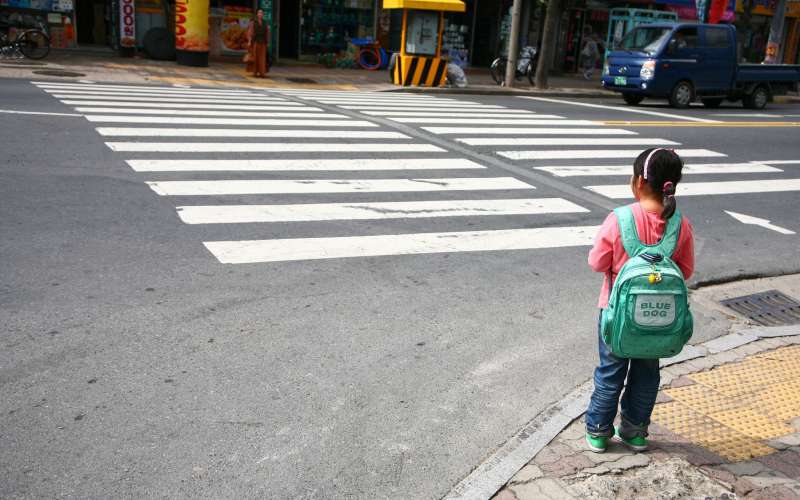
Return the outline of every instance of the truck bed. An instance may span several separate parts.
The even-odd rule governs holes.
[[[737,83],[746,82],[784,82],[788,83],[800,81],[800,65],[778,64],[746,64],[738,64],[737,74],[736,79]]]

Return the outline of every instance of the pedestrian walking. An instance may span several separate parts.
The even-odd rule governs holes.
[[[268,59],[268,54],[270,35],[269,27],[264,20],[264,11],[258,8],[256,18],[252,20],[248,28],[248,56],[251,60],[253,65],[254,76],[264,78],[269,70]],[[248,60],[248,69],[250,63]]]
[[[596,39],[595,34],[589,34],[581,53],[583,73],[584,78],[588,80],[592,77],[600,55],[600,53]]]
[[[611,288],[627,260],[647,258],[647,262],[661,262],[671,258],[673,275],[665,278],[664,286],[670,281],[679,281],[685,293],[685,280],[692,275],[694,268],[693,230],[690,222],[676,210],[675,189],[682,176],[683,161],[673,150],[656,148],[644,150],[634,161],[630,186],[636,202],[620,208],[609,214],[600,228],[588,258],[589,265],[596,272],[605,273],[599,299],[600,317],[598,324],[599,348],[599,363],[594,372],[594,389],[586,415],[586,441],[592,451],[600,453],[605,451],[609,439],[613,437],[635,451],[644,451],[647,447],[648,427],[660,384],[659,359],[631,359],[615,355],[612,351],[615,344],[609,340],[608,331],[613,330],[616,336],[618,324],[610,328],[603,313],[604,308],[615,311],[618,288]],[[653,309],[643,311],[645,318],[636,318],[639,308],[638,304],[633,314],[637,324],[655,325],[661,320],[675,322],[679,312],[677,305],[661,307],[657,319]],[[647,253],[630,256],[626,249],[636,248],[630,242],[638,236],[638,246],[647,246]],[[660,283],[662,278],[653,264],[649,284]],[[621,408],[621,424],[615,429],[613,425],[619,404]],[[638,343],[656,343],[652,337],[639,335]],[[642,292],[651,294],[664,293],[658,287]],[[629,277],[629,265],[620,279],[623,284]],[[677,351],[688,339],[689,334],[682,341]],[[691,333],[691,318],[689,314],[688,328]],[[664,251],[665,246],[671,246],[670,250]],[[650,266],[645,265],[648,274]]]

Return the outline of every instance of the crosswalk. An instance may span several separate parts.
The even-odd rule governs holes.
[[[376,122],[374,117],[391,118],[399,123],[435,120],[443,114],[460,126],[471,120],[496,120],[503,123],[506,117],[533,123],[561,117],[452,99],[408,94],[393,94],[390,101],[381,93],[328,93],[321,102],[334,104],[349,113],[335,112],[276,93],[160,86],[50,82],[36,82],[32,84],[82,115],[104,140],[142,179],[155,196],[174,200],[178,220],[193,227],[231,226],[224,234],[236,235],[237,227],[252,238],[254,224],[266,234],[298,234],[294,237],[201,241],[220,263],[236,264],[460,252],[531,250],[591,245],[597,226],[559,226],[544,218],[590,212],[587,208],[561,197],[537,196],[537,187],[517,178],[498,174],[480,163]],[[401,225],[379,227],[387,234],[375,234],[365,224],[378,220],[408,222],[415,232],[404,232]],[[324,228],[323,235],[308,238],[308,224]],[[516,216],[533,217],[521,226],[502,218]],[[352,118],[350,110],[362,111],[363,118]],[[470,230],[475,221],[481,221],[481,230]],[[499,221],[501,228],[484,230]],[[635,135],[626,131],[617,131],[618,136]]]
[[[690,176],[698,174],[717,176],[736,174],[774,174],[783,172],[776,162],[725,162],[726,153],[709,149],[686,147],[674,140],[649,135],[643,136],[638,132],[589,120],[571,119],[558,115],[542,114],[526,109],[514,109],[498,105],[487,106],[475,101],[442,99],[427,101],[418,97],[396,97],[392,94],[375,95],[307,90],[280,91],[316,104],[331,106],[412,126],[455,142],[489,152],[515,164],[561,178],[579,179],[589,177],[613,180],[617,176],[623,182],[610,185],[587,184],[580,187],[613,199],[630,199],[631,195],[627,180],[631,173],[631,161],[648,147],[667,147],[675,149],[687,162],[684,172]],[[679,196],[718,195],[799,191],[800,179],[768,178],[743,181],[726,180],[697,182],[687,179],[679,187]],[[582,102],[580,106],[595,106]],[[618,160],[628,160],[624,166]]]

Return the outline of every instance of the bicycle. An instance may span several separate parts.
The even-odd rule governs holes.
[[[39,28],[26,29],[18,34],[14,41],[9,41],[7,33],[8,26],[6,26],[0,35],[0,58],[9,58],[18,59],[24,57],[31,59],[41,59],[47,56],[50,50],[50,40],[45,31]]]
[[[515,75],[517,79],[526,75],[531,85],[535,85],[535,80],[536,68],[538,60],[538,48],[531,46],[527,46],[522,48],[518,57]],[[505,81],[506,69],[508,62],[507,57],[498,57],[492,63],[490,67],[491,76],[498,85],[502,85]]]

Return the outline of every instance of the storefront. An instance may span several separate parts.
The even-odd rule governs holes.
[[[764,59],[776,2],[775,0],[754,0],[749,22],[746,19],[744,6],[742,0],[738,0],[736,4],[736,24],[740,45],[740,57],[746,61],[760,63]],[[778,60],[783,63],[800,64],[800,0],[787,0],[786,5],[785,17]]]
[[[14,39],[19,31],[32,28],[41,28],[49,34],[51,41],[51,46],[55,48],[71,48],[77,45],[78,39],[91,40],[97,39],[106,40],[109,27],[105,19],[105,8],[96,9],[100,16],[95,20],[94,15],[95,9],[93,5],[82,7],[86,14],[81,32],[76,37],[76,7],[71,0],[0,0],[0,23],[9,25],[8,33],[9,39]],[[91,19],[88,14],[93,14]]]

